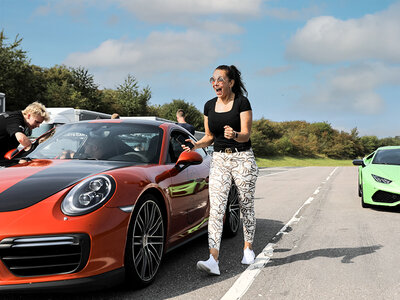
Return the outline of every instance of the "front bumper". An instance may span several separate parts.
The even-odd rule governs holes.
[[[110,288],[122,282],[125,277],[125,268],[120,268],[103,274],[90,277],[66,280],[44,282],[28,283],[22,284],[0,285],[0,294],[20,292],[18,293],[23,293],[44,292],[42,291],[50,292],[75,293],[79,291],[90,291]]]
[[[64,234],[62,235],[48,235],[34,236],[12,237],[6,238],[0,241],[0,259],[2,262],[13,275],[20,277],[47,276],[59,274],[66,274],[78,272],[86,265],[89,257],[90,249],[90,237],[86,234]]]
[[[384,184],[375,182],[371,180],[368,182],[363,182],[363,199],[364,203],[371,205],[385,206],[390,207],[394,207],[400,205],[400,188],[397,187],[397,185],[389,184]]]
[[[31,207],[17,211],[0,213],[0,247],[4,247],[0,252],[0,290],[14,290],[14,288],[40,286],[65,285],[75,282],[86,282],[87,277],[91,281],[101,275],[123,268],[128,225],[130,218],[130,213],[124,212],[120,208],[104,206],[96,211],[83,216],[67,217],[60,212],[60,194],[56,194]],[[59,237],[62,244],[60,253],[65,256],[57,259],[57,241]],[[46,253],[35,249],[35,239],[37,239],[37,246],[43,249],[48,241],[49,246]],[[10,247],[17,245],[30,251],[10,250]],[[40,268],[35,270],[36,265]]]

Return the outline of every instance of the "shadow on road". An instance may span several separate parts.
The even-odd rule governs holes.
[[[372,210],[385,212],[394,213],[400,213],[400,206],[391,207],[383,206],[371,206],[366,209],[370,209]]]
[[[282,258],[272,258],[267,265],[267,267],[270,267],[282,265],[302,260],[310,260],[317,257],[338,258],[342,257],[341,262],[344,263],[353,263],[352,259],[356,257],[364,255],[371,254],[383,247],[380,245],[374,245],[366,247],[342,248],[330,248],[313,250],[305,252],[287,256]],[[273,252],[281,252],[290,251],[290,249],[277,249]]]
[[[137,290],[131,290],[124,286],[118,286],[111,289],[87,293],[77,292],[50,294],[46,293],[24,294],[0,295],[1,299],[19,300],[32,299],[58,299],[97,299],[152,299],[152,300],[176,297],[193,291],[197,289],[223,281],[242,273],[248,267],[240,263],[243,253],[243,233],[241,229],[237,236],[232,238],[224,238],[222,241],[220,255],[220,266],[221,276],[209,276],[201,272],[196,269],[196,261],[208,259],[208,247],[207,234],[169,253],[165,256],[156,279],[153,284],[143,289]],[[284,225],[281,221],[261,219],[257,219],[257,224],[255,240],[253,246],[256,255],[261,252],[264,248]]]

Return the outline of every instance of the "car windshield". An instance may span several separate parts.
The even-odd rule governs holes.
[[[103,123],[99,122],[89,123],[79,123],[67,124],[56,128],[54,133],[48,138],[45,136],[40,138],[39,146],[27,156],[32,159],[36,158],[45,159],[70,159],[120,161],[136,163],[158,163],[159,159],[162,136],[162,130],[158,127],[154,125],[144,124],[120,123]]]
[[[400,165],[400,149],[386,149],[382,150],[378,150],[374,157],[373,161],[371,162],[374,164],[381,164],[396,165]]]
[[[42,135],[55,126],[53,125],[55,124],[42,123],[40,126],[32,130],[32,132],[30,136],[31,139],[34,139]]]

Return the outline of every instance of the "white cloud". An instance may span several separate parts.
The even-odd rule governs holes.
[[[159,23],[164,22],[168,22],[179,20],[189,20],[197,17],[201,17],[213,15],[228,15],[245,16],[247,17],[257,15],[259,14],[260,6],[263,0],[221,0],[217,1],[213,0],[140,0],[115,0],[115,1],[142,20]]]
[[[400,63],[400,2],[391,6],[387,10],[371,15],[366,15],[360,19],[340,20],[330,16],[323,16],[312,19],[292,37],[287,46],[286,55],[290,58],[318,64],[325,63],[332,63],[344,61],[359,61],[365,59],[379,59],[391,62]]]
[[[118,40],[108,40],[102,43],[94,50],[87,52],[78,52],[70,54],[63,63],[69,66],[83,66],[93,71],[98,78],[105,78],[105,73],[108,79],[111,74],[116,82],[121,82],[121,78],[125,77],[129,73],[139,76],[144,77],[161,73],[167,73],[197,70],[207,67],[222,55],[227,55],[230,51],[234,51],[237,47],[232,43],[220,40],[217,36],[202,33],[197,31],[190,30],[182,33],[172,32],[153,32],[144,40],[136,40],[134,41],[122,39]]]
[[[128,11],[138,19],[148,23],[161,24],[171,24],[199,30],[203,30],[214,33],[224,34],[238,34],[244,31],[237,23],[238,22],[256,17],[260,15],[262,0],[221,0],[217,1],[213,0],[122,0],[110,0],[110,2],[114,2],[120,5],[123,9]]]
[[[200,22],[194,27],[198,27],[201,31],[202,30],[216,34],[240,34],[244,32],[244,31],[241,27],[234,23],[229,22],[225,22],[220,20],[212,21],[214,20],[206,21]]]
[[[319,81],[313,91],[303,96],[299,105],[306,105],[313,110],[331,113],[342,113],[377,114],[385,110],[385,100],[378,94],[377,90],[381,87],[391,85],[393,86],[400,85],[400,67],[387,66],[381,63],[363,63],[357,65],[339,69],[327,74],[322,75]]]
[[[233,34],[241,33],[243,31],[236,23],[244,20],[251,19],[260,15],[262,0],[221,0],[217,1],[213,0],[60,0],[55,2],[50,2],[37,8],[34,15],[39,16],[48,15],[52,13],[60,14],[66,14],[82,19],[85,11],[94,7],[106,10],[111,6],[118,6],[123,10],[128,12],[140,20],[144,22],[156,24],[171,24],[195,29],[210,30],[213,32]]]

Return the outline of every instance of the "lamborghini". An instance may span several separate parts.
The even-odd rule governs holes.
[[[381,147],[376,150],[362,159],[356,159],[352,161],[354,165],[358,166],[358,193],[361,198],[362,207],[377,206],[383,206],[392,207],[400,204],[400,146],[387,146],[385,147]]]

